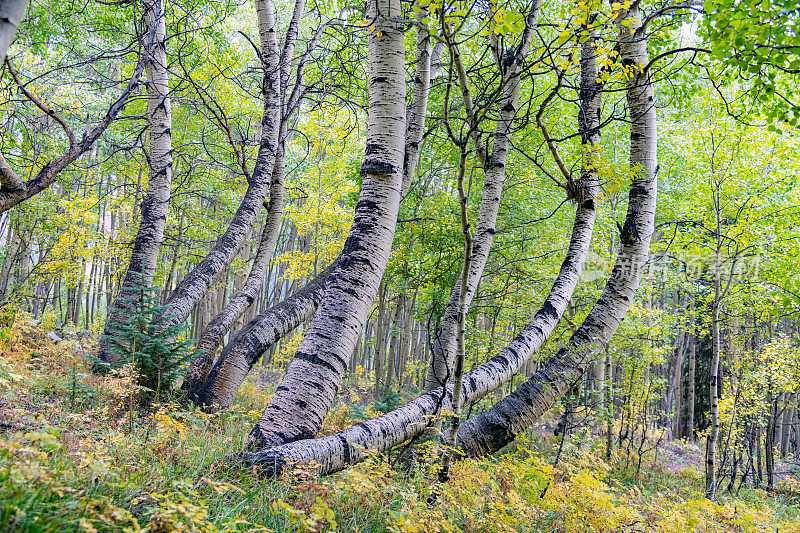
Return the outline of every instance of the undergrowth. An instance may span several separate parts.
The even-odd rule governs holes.
[[[558,532],[589,531],[717,532],[800,531],[797,505],[800,500],[800,486],[790,478],[773,494],[743,486],[737,495],[723,494],[716,504],[703,499],[701,474],[693,467],[674,474],[648,458],[646,468],[636,474],[621,461],[603,462],[599,443],[589,441],[580,446],[566,445],[557,468],[552,466],[558,445],[554,438],[533,433],[521,437],[508,453],[479,461],[463,460],[452,468],[451,481],[445,485],[434,484],[436,465],[430,443],[417,449],[416,469],[411,477],[395,464],[395,457],[378,456],[335,475],[319,478],[310,466],[278,480],[264,480],[252,471],[234,469],[223,459],[240,450],[269,393],[249,381],[240,392],[232,409],[211,416],[173,402],[146,405],[129,416],[130,381],[123,372],[100,377],[89,372],[92,344],[77,339],[54,344],[41,329],[19,323],[0,331],[0,529],[11,531],[215,532],[220,531],[484,532],[505,531]],[[324,433],[333,433],[353,422],[354,403],[341,401],[327,417]],[[378,408],[357,409],[357,418],[380,415]]]

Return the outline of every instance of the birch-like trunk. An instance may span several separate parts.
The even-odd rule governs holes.
[[[425,393],[416,399],[385,415],[356,425],[338,434],[323,438],[298,441],[253,453],[246,453],[236,457],[238,461],[263,466],[267,475],[276,475],[291,464],[308,464],[313,461],[319,464],[320,473],[326,474],[334,472],[365,459],[374,451],[383,452],[420,434],[428,427],[440,411],[449,409],[452,396],[452,383],[444,391],[440,388]],[[568,251],[548,297],[529,323],[511,343],[488,361],[464,375],[461,396],[464,404],[478,400],[499,387],[517,373],[550,335],[560,320],[579,280],[590,245],[595,216],[594,198],[588,197],[577,210]]]
[[[247,189],[237,210],[224,233],[219,237],[210,251],[182,281],[167,299],[163,313],[170,324],[177,324],[186,319],[194,307],[225,268],[235,257],[252,231],[270,187],[277,154],[281,119],[281,107],[280,86],[281,82],[280,55],[272,0],[256,0],[256,9],[260,41],[263,76],[262,91],[263,107],[258,154]]]
[[[317,433],[332,403],[367,316],[389,258],[399,207],[404,168],[405,114],[404,38],[401,27],[394,19],[401,16],[400,0],[371,0],[368,4],[367,17],[372,23],[368,36],[369,70],[369,103],[365,157],[361,170],[363,183],[352,226],[342,252],[336,262],[322,301],[275,395],[251,434],[255,444],[262,447],[312,437]]]
[[[281,153],[275,163],[270,191],[268,214],[260,239],[257,252],[245,283],[235,295],[211,321],[202,333],[194,351],[192,363],[185,382],[185,387],[191,400],[207,378],[214,362],[214,355],[220,343],[230,328],[254,302],[261,288],[265,274],[273,255],[280,230],[283,207],[283,184],[285,168],[285,161],[282,147],[279,147]]]
[[[286,334],[311,318],[324,293],[332,266],[316,278],[283,305],[263,312],[229,342],[202,387],[202,392],[195,398],[207,405],[214,405],[218,408],[227,408],[246,376],[261,356]],[[414,175],[421,145],[430,84],[430,65],[431,59],[428,33],[421,21],[422,17],[418,13],[417,59],[415,69],[413,101],[409,107],[406,128],[402,195],[407,193]],[[287,35],[287,42],[292,34],[290,25]],[[283,56],[288,57],[285,47]],[[285,59],[282,64],[285,68]]]
[[[0,4],[0,66],[4,64],[8,50],[16,35],[28,4],[28,0],[3,0]]]
[[[642,68],[649,63],[646,36],[634,31],[641,25],[639,9],[635,6],[621,15],[621,20],[631,20],[632,28],[620,25],[619,32],[620,59],[627,73],[626,94],[631,124],[630,136],[631,142],[630,165],[635,174],[630,186],[628,208],[613,271],[600,298],[583,323],[572,336],[568,344],[511,394],[490,409],[467,421],[459,430],[458,441],[462,453],[467,456],[482,456],[495,452],[513,440],[551,407],[562,396],[580,380],[583,372],[607,343],[625,317],[639,284],[647,258],[654,224],[657,190],[656,116],[654,92],[648,72]]]
[[[144,0],[144,26],[147,32],[154,35],[146,63],[147,115],[149,142],[147,158],[149,166],[149,176],[146,193],[141,204],[141,214],[128,268],[123,282],[106,319],[105,330],[98,347],[98,358],[104,363],[112,365],[118,362],[119,356],[109,351],[108,336],[113,335],[113,330],[129,313],[139,285],[149,286],[156,269],[159,252],[163,239],[171,194],[172,172],[172,128],[169,80],[166,46],[166,15],[163,0]]]
[[[325,292],[326,285],[330,277],[330,268],[320,274],[299,291],[283,301],[270,308],[252,320],[230,340],[211,369],[207,379],[199,386],[193,387],[191,397],[195,404],[211,411],[226,408],[230,406],[236,393],[247,375],[260,358],[279,340],[313,316]]]
[[[413,82],[413,100],[407,111],[406,126],[404,164],[404,175],[401,193],[401,197],[405,197],[409,191],[417,165],[423,136],[430,88],[431,70],[431,57],[430,36],[428,28],[422,21],[428,16],[427,7],[421,7],[419,12],[415,15],[417,25],[416,58],[415,70]]]
[[[443,314],[433,348],[431,367],[426,376],[424,390],[429,391],[441,386],[454,362],[458,332],[460,301],[464,303],[464,309],[468,310],[486,265],[495,234],[495,228],[503,187],[512,125],[516,116],[521,80],[520,76],[523,63],[532,42],[540,7],[540,0],[535,0],[526,19],[526,25],[519,46],[503,63],[503,93],[499,106],[499,117],[493,138],[491,155],[483,161],[484,181],[481,202],[476,220],[468,275],[466,279],[465,294],[461,296],[461,283],[455,284]],[[466,80],[462,78],[462,93],[467,93]],[[481,154],[485,148],[481,146],[475,146],[476,153]]]

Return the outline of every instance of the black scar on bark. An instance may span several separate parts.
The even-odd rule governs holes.
[[[346,439],[341,434],[338,437],[342,445],[343,451],[343,460],[345,464],[352,464],[352,455],[350,450],[350,446]]]
[[[362,176],[371,175],[388,175],[393,173],[394,169],[394,165],[380,158],[367,156],[362,164],[360,172]]]
[[[544,316],[548,316],[554,319],[559,317],[559,315],[557,311],[550,301],[545,301],[541,308],[539,312]]]
[[[321,366],[333,372],[338,374],[338,370],[334,366],[328,362],[323,360],[319,356],[297,351],[294,358],[301,361],[306,361],[312,364],[316,365]]]
[[[508,359],[504,356],[499,354],[495,356],[491,359],[491,360],[496,362],[504,366],[508,365]]]

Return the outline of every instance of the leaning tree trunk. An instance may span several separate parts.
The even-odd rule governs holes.
[[[305,0],[297,0],[286,34],[280,58],[280,82],[281,109],[277,153],[272,172],[267,209],[268,213],[259,243],[258,250],[244,285],[222,310],[209,324],[203,332],[193,354],[193,362],[186,382],[190,398],[207,377],[212,364],[214,354],[222,339],[234,323],[252,305],[262,286],[265,273],[271,260],[277,241],[280,230],[283,210],[283,185],[285,173],[285,141],[288,129],[287,103],[286,98],[299,26],[305,7]],[[301,82],[302,72],[299,68],[297,84]]]
[[[288,298],[272,307],[252,320],[230,340],[211,369],[207,379],[199,386],[195,388],[191,399],[197,405],[211,411],[229,407],[236,393],[247,375],[263,354],[279,340],[313,316],[325,292],[326,285],[330,277],[330,266],[299,291]]]
[[[331,473],[363,460],[374,451],[383,452],[421,434],[431,423],[439,411],[449,409],[452,392],[452,383],[446,388],[429,391],[401,407],[383,416],[363,422],[333,436],[294,442],[252,453],[246,453],[235,457],[237,461],[262,466],[266,475],[276,475],[292,465],[316,462],[322,475]],[[461,395],[463,403],[474,402],[498,388],[520,370],[550,335],[559,322],[578,283],[590,245],[595,216],[594,197],[588,197],[578,206],[568,251],[548,297],[529,323],[511,343],[488,361],[464,375]]]
[[[466,279],[465,294],[461,296],[461,284],[457,282],[454,286],[442,317],[433,347],[431,366],[426,376],[424,389],[428,391],[442,386],[454,362],[458,329],[460,304],[463,300],[465,313],[469,308],[486,265],[495,234],[495,228],[503,187],[512,125],[517,113],[517,106],[521,82],[521,69],[532,41],[541,2],[535,0],[526,19],[526,26],[519,45],[513,54],[503,61],[503,93],[499,106],[499,117],[493,138],[491,155],[483,161],[484,181],[481,202],[475,225],[468,275]],[[480,140],[474,137],[476,153],[480,155],[483,151]],[[466,78],[461,74],[461,93],[467,94]],[[458,50],[452,45],[450,54],[456,56]],[[456,63],[460,66],[460,59],[455,57]]]
[[[213,318],[202,333],[194,351],[192,363],[185,382],[188,397],[193,400],[207,378],[213,364],[214,354],[223,338],[230,328],[253,303],[259,292],[263,283],[264,276],[273,255],[280,229],[283,206],[283,182],[285,167],[283,148],[279,147],[281,154],[276,161],[273,172],[267,220],[262,231],[256,255],[244,285],[226,305],[218,315]]]
[[[263,74],[262,92],[263,106],[258,154],[247,189],[237,210],[224,233],[219,237],[210,251],[183,280],[166,300],[163,316],[167,318],[167,324],[177,324],[185,320],[216,279],[237,254],[254,227],[270,186],[274,166],[278,152],[278,141],[281,119],[280,76],[280,58],[272,0],[257,0],[256,4]]]
[[[463,424],[459,430],[457,442],[463,454],[472,457],[490,454],[504,447],[554,405],[557,400],[580,381],[582,374],[609,340],[625,317],[639,284],[649,251],[649,245],[654,226],[657,189],[656,115],[654,92],[648,71],[642,69],[648,62],[647,40],[643,34],[636,32],[640,25],[640,12],[635,5],[619,19],[632,21],[632,28],[620,25],[619,51],[623,67],[630,72],[626,84],[626,94],[630,119],[630,165],[635,173],[629,191],[629,202],[625,223],[621,231],[616,263],[602,295],[583,323],[572,336],[569,343],[510,395],[491,408]]]
[[[299,292],[297,298],[263,312],[230,341],[217,361],[195,399],[203,405],[225,408],[229,406],[234,396],[246,376],[261,356],[286,334],[313,316],[324,292],[330,271],[336,263],[335,261],[327,271],[318,276]],[[403,182],[401,190],[403,197],[408,192],[415,171],[423,135],[430,84],[430,68],[431,57],[427,27],[421,23],[423,10],[418,16],[417,56],[412,103],[409,107],[406,127]],[[287,30],[287,42],[292,32]],[[298,304],[296,310],[291,307]]]
[[[454,392],[451,383],[448,387],[431,390],[405,405],[381,417],[363,422],[335,435],[323,438],[293,442],[257,452],[238,455],[236,460],[262,467],[266,475],[276,475],[293,465],[315,463],[322,474],[332,473],[364,459],[374,451],[383,452],[421,434],[432,422],[440,411],[450,408]],[[465,403],[477,401],[506,382],[523,367],[549,336],[559,322],[577,285],[590,245],[595,216],[596,177],[587,172],[584,176],[584,197],[578,206],[568,252],[548,297],[531,321],[513,341],[490,360],[464,375],[462,381],[461,399]],[[584,116],[587,126],[582,127],[593,144],[597,139],[599,122],[593,121],[600,104],[599,92],[595,91],[587,99]]]
[[[401,16],[400,0],[371,0],[368,4],[368,17],[373,23],[368,35],[369,65],[369,103],[365,157],[361,170],[363,183],[352,226],[341,255],[336,261],[322,301],[280,385],[251,434],[254,443],[261,447],[312,437],[316,434],[333,401],[387,264],[396,225],[404,168],[405,112],[404,40],[402,28],[393,18]]]
[[[98,349],[98,359],[109,366],[119,362],[119,356],[109,350],[109,337],[131,311],[133,302],[140,286],[149,286],[156,269],[159,252],[163,239],[171,194],[172,172],[171,104],[169,93],[169,79],[166,46],[166,15],[163,0],[144,0],[144,27],[154,35],[146,66],[147,114],[149,137],[148,155],[149,177],[146,194],[141,204],[141,213],[138,230],[134,241],[128,269],[119,291],[107,316],[104,334],[101,338]]]

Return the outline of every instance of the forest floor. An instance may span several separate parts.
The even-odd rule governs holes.
[[[234,469],[224,458],[240,449],[270,390],[255,378],[245,383],[232,409],[211,416],[173,402],[131,408],[131,376],[95,376],[89,371],[92,340],[71,335],[56,344],[43,329],[20,323],[0,331],[0,531],[150,531],[220,531],[483,532],[506,531],[567,532],[579,531],[702,532],[800,532],[800,485],[793,475],[784,475],[773,493],[743,484],[736,493],[723,493],[715,504],[703,498],[702,450],[694,444],[675,442],[660,445],[658,457],[650,450],[640,458],[619,450],[611,462],[603,461],[602,439],[590,431],[564,445],[557,467],[552,467],[560,445],[546,423],[522,436],[500,455],[478,461],[460,461],[454,466],[450,483],[436,484],[432,442],[420,445],[413,475],[405,474],[395,456],[378,456],[336,475],[320,478],[307,468],[275,481],[261,478],[254,471]],[[360,416],[378,416],[372,406],[356,407],[356,386],[349,405],[341,401],[328,416],[323,431],[329,434],[353,423],[354,408]]]

